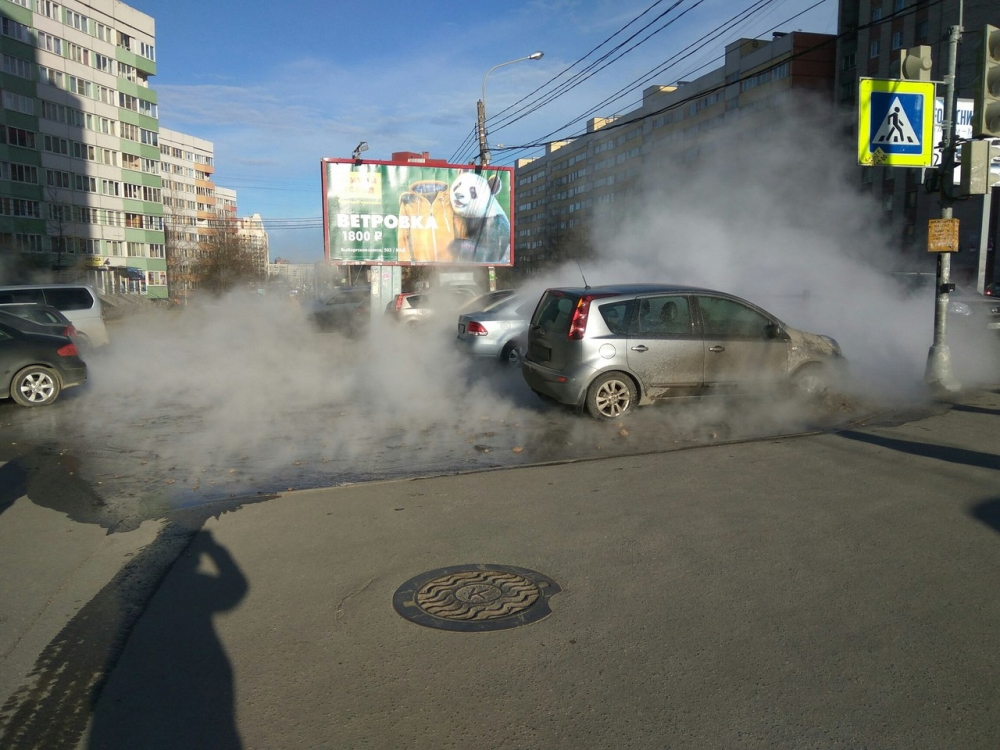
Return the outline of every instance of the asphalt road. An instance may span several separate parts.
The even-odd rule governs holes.
[[[333,377],[336,388],[301,377],[287,396],[273,389],[257,399],[254,380],[231,395],[218,385],[247,376],[200,353],[140,394],[155,368],[118,355],[92,362],[93,382],[51,409],[0,408],[0,746],[6,748],[192,748],[359,747],[996,748],[1000,742],[995,585],[1000,539],[999,390],[976,387],[945,401],[921,400],[875,412],[855,399],[834,399],[807,409],[771,401],[648,408],[624,423],[599,424],[541,404],[509,373],[464,368],[376,408]],[[536,571],[552,582],[551,614],[530,624],[494,632],[447,632],[407,621],[393,609],[394,594],[417,576],[474,562]],[[315,337],[282,353],[307,374],[321,363],[335,376],[345,351],[332,346],[310,361],[294,361]],[[308,408],[288,408],[318,389],[324,396]]]

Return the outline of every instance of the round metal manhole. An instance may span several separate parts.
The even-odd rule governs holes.
[[[510,566],[474,564],[438,569],[422,574],[404,583],[394,594],[393,606],[402,617],[424,626],[453,631],[476,632],[506,629],[528,624],[544,618],[552,613],[547,600],[562,590],[552,579],[534,571]]]

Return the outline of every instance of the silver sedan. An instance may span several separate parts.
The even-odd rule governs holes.
[[[485,294],[481,299],[481,309],[468,310],[474,305],[468,304],[458,319],[457,347],[470,355],[495,360],[504,365],[514,368],[519,368],[526,346],[528,322],[535,308],[540,294],[518,292],[507,296],[503,296],[498,299]]]

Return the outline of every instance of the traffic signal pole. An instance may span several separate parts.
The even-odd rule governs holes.
[[[933,342],[930,348],[925,373],[925,381],[930,387],[948,392],[958,391],[961,386],[954,378],[949,347],[947,343],[947,315],[950,291],[955,287],[950,281],[951,271],[951,253],[939,252],[937,260],[937,285],[936,289]],[[944,118],[942,122],[942,155],[940,183],[941,219],[950,221],[953,217],[953,205],[955,154],[955,78],[958,46],[962,31],[962,3],[959,3],[959,25],[950,27],[949,36],[947,71],[944,77]]]

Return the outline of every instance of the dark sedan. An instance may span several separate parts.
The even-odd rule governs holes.
[[[0,398],[11,398],[18,404],[24,406],[39,406],[51,404],[56,400],[63,389],[84,383],[87,378],[87,368],[72,340],[65,336],[24,331],[0,321]]]

